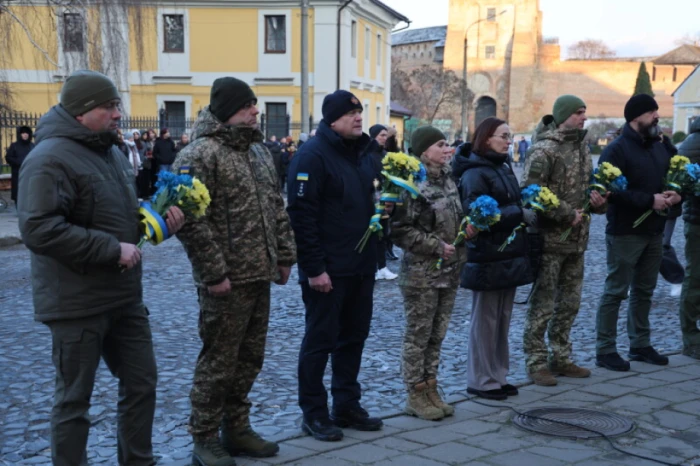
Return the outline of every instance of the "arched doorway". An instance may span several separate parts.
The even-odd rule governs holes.
[[[478,99],[475,114],[475,123],[477,127],[484,119],[490,117],[495,117],[497,113],[497,109],[496,102],[492,97],[484,96]]]

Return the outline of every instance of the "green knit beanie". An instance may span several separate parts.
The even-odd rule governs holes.
[[[87,70],[79,70],[72,73],[66,80],[61,90],[60,99],[60,103],[65,110],[73,117],[81,115],[109,101],[121,98],[117,89],[112,80],[103,74],[95,71]]]
[[[576,96],[572,95],[561,95],[555,102],[553,108],[553,114],[554,120],[557,126],[565,122],[570,116],[578,111],[582,107],[587,107],[583,100]]]
[[[254,93],[248,84],[243,81],[233,77],[223,77],[215,80],[212,87],[210,95],[210,110],[223,124],[244,106],[251,101],[257,104],[257,99]]]
[[[438,141],[446,139],[445,135],[438,129],[432,126],[422,126],[413,131],[411,138],[411,146],[414,154],[419,157],[429,148]]]

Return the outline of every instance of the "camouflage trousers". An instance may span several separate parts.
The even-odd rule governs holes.
[[[247,397],[263,364],[270,309],[270,283],[258,282],[241,286],[233,286],[230,295],[223,297],[213,297],[202,290],[199,294],[200,313],[199,318],[199,333],[203,346],[196,364],[193,385],[190,396],[192,408],[190,420],[190,431],[195,439],[217,434],[220,426],[233,430],[248,425],[248,417],[251,404]]]
[[[428,288],[400,287],[404,300],[406,322],[403,347],[402,364],[402,372],[405,384],[409,388],[423,381],[437,378],[441,347],[446,334],[454,306],[457,288]]]
[[[570,357],[572,346],[570,340],[571,329],[580,307],[584,266],[584,254],[573,253],[565,254],[544,253],[542,257],[541,265],[531,299],[526,321],[523,344],[526,355],[526,365],[528,372],[532,373],[551,365],[563,366],[571,363]],[[545,331],[548,337],[551,351],[549,353],[545,343]]]

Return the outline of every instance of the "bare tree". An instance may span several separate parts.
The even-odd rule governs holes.
[[[440,115],[455,117],[454,112],[461,105],[462,97],[462,80],[453,71],[428,65],[424,65],[415,69],[409,74],[399,72],[396,76],[392,76],[392,99],[396,95],[396,100],[413,111],[415,116],[424,120],[431,124]],[[467,99],[472,98],[468,94]]]
[[[679,46],[686,45],[690,45],[700,47],[700,31],[693,34],[686,34],[677,40],[676,39],[675,44]]]
[[[61,76],[66,76],[76,69],[87,68],[99,71],[111,77],[120,89],[128,89],[131,66],[130,59],[140,71],[146,52],[142,37],[147,28],[157,28],[154,1],[146,5],[140,0],[26,0],[19,2],[12,0],[0,0],[0,83],[0,109],[12,109],[14,102],[12,84],[5,70],[10,70],[14,61],[21,49],[20,44],[28,43],[39,52],[35,61],[36,68],[47,70]],[[34,20],[45,14],[43,9],[50,6],[51,21],[45,22]],[[51,44],[59,41],[59,55],[52,54],[44,44]],[[130,43],[135,45],[136,57],[129,57]],[[45,29],[44,24],[51,24]]]
[[[587,39],[575,43],[568,48],[568,59],[575,59],[586,60],[597,59],[602,59],[611,58],[616,56],[616,52],[600,40]]]

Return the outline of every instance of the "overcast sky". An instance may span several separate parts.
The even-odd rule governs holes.
[[[652,56],[661,54],[675,47],[674,41],[686,34],[695,34],[700,32],[700,1],[696,0],[585,0],[540,0],[540,7],[543,12],[543,37],[555,36],[559,37],[564,55],[568,46],[580,40],[591,38],[603,41],[616,51],[619,56]],[[412,20],[411,28],[419,28],[447,24],[448,6],[450,0],[382,0],[387,4]]]

